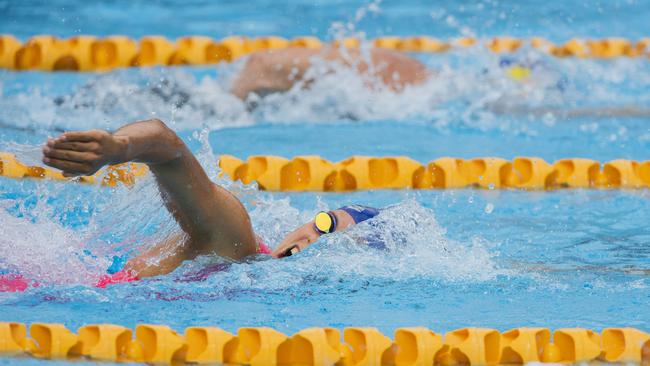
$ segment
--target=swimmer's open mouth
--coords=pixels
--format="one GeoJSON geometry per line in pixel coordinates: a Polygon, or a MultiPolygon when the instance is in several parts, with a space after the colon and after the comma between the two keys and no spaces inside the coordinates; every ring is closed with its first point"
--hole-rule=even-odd
{"type": "Polygon", "coordinates": [[[300,252],[300,249],[298,245],[293,245],[280,255],[279,257],[282,258],[291,256],[300,252]]]}

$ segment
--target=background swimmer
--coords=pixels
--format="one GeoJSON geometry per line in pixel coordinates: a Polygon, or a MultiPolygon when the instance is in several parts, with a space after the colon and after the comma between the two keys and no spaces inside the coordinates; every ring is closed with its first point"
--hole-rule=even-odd
{"type": "Polygon", "coordinates": [[[404,53],[380,48],[371,48],[365,56],[358,48],[344,49],[333,47],[328,47],[322,50],[302,48],[290,48],[275,50],[260,51],[251,54],[245,64],[244,68],[239,74],[232,87],[232,93],[241,99],[245,99],[250,93],[263,94],[271,92],[288,91],[297,81],[302,81],[307,71],[317,59],[329,62],[336,62],[356,69],[359,73],[372,75],[376,77],[391,89],[398,91],[409,85],[417,84],[426,80],[430,72],[421,62],[410,57],[404,53]]]}
{"type": "MultiPolygon", "coordinates": [[[[275,92],[286,92],[299,82],[308,87],[312,80],[306,79],[307,71],[319,61],[330,63],[337,63],[354,68],[363,75],[372,75],[392,90],[398,92],[409,86],[420,84],[435,76],[435,71],[427,69],[424,64],[404,53],[381,48],[371,48],[365,54],[357,48],[345,48],[327,47],[322,50],[302,48],[291,48],[258,51],[251,54],[231,87],[231,92],[242,100],[246,100],[251,93],[262,96],[275,92]]],[[[650,108],[643,106],[604,106],[583,108],[537,107],[515,105],[508,98],[486,105],[493,113],[542,116],[549,114],[565,118],[576,117],[650,117],[650,108]]],[[[541,68],[537,63],[524,60],[519,62],[509,58],[502,58],[498,67],[503,69],[506,76],[516,82],[535,82],[530,76],[541,68]]],[[[565,91],[566,80],[555,76],[552,83],[554,88],[561,92],[565,91]]],[[[538,82],[539,88],[547,88],[548,81],[538,82]]],[[[541,77],[550,76],[546,73],[541,77]]]]}

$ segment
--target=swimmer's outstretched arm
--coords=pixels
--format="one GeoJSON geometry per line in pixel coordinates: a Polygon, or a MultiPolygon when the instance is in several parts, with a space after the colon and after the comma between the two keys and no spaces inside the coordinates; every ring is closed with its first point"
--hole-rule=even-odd
{"type": "MultiPolygon", "coordinates": [[[[49,139],[43,150],[45,164],[62,170],[65,176],[70,177],[93,174],[105,165],[133,161],[147,164],[154,175],[167,208],[174,217],[188,238],[187,243],[183,247],[178,262],[196,257],[197,255],[213,253],[234,259],[240,259],[256,252],[256,243],[249,217],[241,202],[229,192],[211,181],[199,163],[180,138],[162,122],[154,119],[125,125],[112,134],[102,130],[67,132],[54,139],[49,139]]],[[[142,264],[133,269],[141,276],[156,275],[171,271],[176,266],[166,266],[172,268],[148,268],[141,259],[142,264]]]]}
{"type": "MultiPolygon", "coordinates": [[[[272,253],[271,255],[276,258],[280,258],[286,255],[287,251],[291,251],[291,255],[304,250],[318,240],[320,234],[314,229],[314,221],[310,221],[287,235],[272,253]]],[[[348,228],[356,224],[354,220],[349,213],[339,209],[330,212],[336,216],[337,222],[336,231],[340,231],[348,228]]]]}

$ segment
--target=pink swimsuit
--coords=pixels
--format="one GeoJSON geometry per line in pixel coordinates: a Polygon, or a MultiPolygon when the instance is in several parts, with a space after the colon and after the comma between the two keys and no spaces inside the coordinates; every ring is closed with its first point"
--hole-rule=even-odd
{"type": "MultiPolygon", "coordinates": [[[[15,274],[4,274],[0,276],[0,292],[21,292],[26,290],[30,286],[30,282],[21,275],[15,274]]],[[[37,284],[34,284],[34,287],[37,287],[37,284]]]]}
{"type": "Polygon", "coordinates": [[[257,252],[258,254],[262,254],[271,255],[272,252],[269,246],[268,246],[263,242],[261,238],[257,237],[257,241],[258,247],[257,252]]]}

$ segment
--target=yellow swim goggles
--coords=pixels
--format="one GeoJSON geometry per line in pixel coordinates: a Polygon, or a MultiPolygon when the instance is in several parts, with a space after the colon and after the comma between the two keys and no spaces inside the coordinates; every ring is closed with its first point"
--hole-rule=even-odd
{"type": "Polygon", "coordinates": [[[320,235],[325,234],[332,233],[336,231],[337,224],[337,220],[335,215],[331,212],[320,211],[322,212],[317,213],[314,219],[314,228],[320,235]]]}

